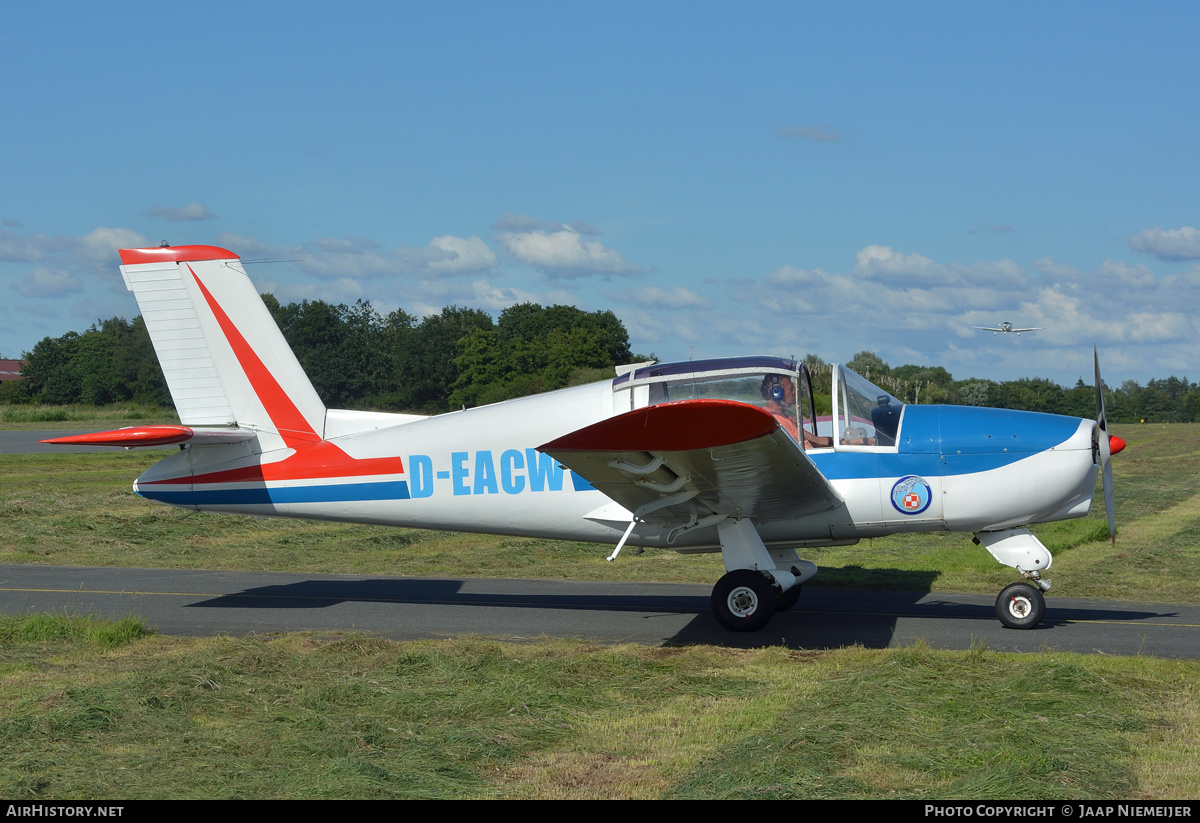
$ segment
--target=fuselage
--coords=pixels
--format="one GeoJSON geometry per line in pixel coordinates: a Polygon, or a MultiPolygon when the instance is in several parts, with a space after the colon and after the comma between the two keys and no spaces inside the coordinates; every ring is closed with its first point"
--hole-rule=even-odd
{"type": "MultiPolygon", "coordinates": [[[[638,401],[602,382],[426,418],[332,411],[323,442],[260,452],[257,440],[214,446],[190,446],[150,468],[133,485],[141,496],[180,507],[258,515],[327,519],[401,526],[614,543],[630,523],[630,514],[536,447],[555,438],[623,412],[638,401]]],[[[1090,506],[1097,470],[1092,448],[1093,421],[1053,415],[969,407],[906,405],[895,445],[810,447],[806,453],[844,499],[853,524],[811,517],[757,524],[767,545],[819,545],[907,531],[984,531],[1085,515],[1090,506]]],[[[668,543],[668,529],[641,522],[628,542],[691,551],[719,550],[716,528],[698,529],[668,543]]]]}

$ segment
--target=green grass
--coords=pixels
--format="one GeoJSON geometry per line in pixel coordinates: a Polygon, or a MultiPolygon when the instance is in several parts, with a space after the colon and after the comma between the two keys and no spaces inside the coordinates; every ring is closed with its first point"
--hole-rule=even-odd
{"type": "Polygon", "coordinates": [[[846,649],[816,653],[771,649],[602,647],[555,641],[519,645],[470,639],[398,643],[361,636],[294,635],[250,638],[167,638],[121,629],[116,646],[85,640],[97,621],[72,619],[92,626],[44,633],[33,618],[0,618],[0,796],[16,799],[179,798],[621,798],[1175,798],[1200,796],[1194,745],[1200,737],[1200,663],[1055,654],[947,653],[920,646],[896,650],[846,649]]]}
{"type": "Polygon", "coordinates": [[[97,619],[89,615],[80,617],[61,613],[27,615],[22,618],[0,618],[0,645],[22,643],[42,643],[52,641],[62,641],[77,642],[103,649],[115,648],[152,633],[140,620],[132,616],[116,621],[97,619]]]}
{"type": "MultiPolygon", "coordinates": [[[[400,644],[362,636],[295,635],[241,638],[172,638],[150,635],[134,617],[116,624],[63,614],[0,618],[0,796],[15,798],[269,797],[740,798],[1200,798],[1200,663],[1075,655],[936,652],[927,648],[809,652],[769,649],[597,647],[554,640],[517,645],[474,639],[400,644]]],[[[130,481],[163,453],[0,456],[0,562],[14,562],[453,576],[473,575],[712,582],[721,574],[720,558],[652,551],[606,563],[609,546],[186,512],[148,503],[131,493],[130,481]]],[[[1200,603],[1200,427],[1154,425],[1118,429],[1131,445],[1115,461],[1119,539],[1113,549],[1102,514],[1036,529],[1054,553],[1054,594],[1200,603]]],[[[822,566],[819,585],[994,592],[1013,577],[963,534],[905,535],[803,553],[822,566]]]]}
{"type": "Polygon", "coordinates": [[[85,405],[20,405],[0,404],[0,423],[6,429],[25,430],[104,427],[118,428],[131,425],[178,423],[178,417],[173,409],[163,409],[157,406],[145,406],[135,403],[124,403],[98,407],[85,405]]]}

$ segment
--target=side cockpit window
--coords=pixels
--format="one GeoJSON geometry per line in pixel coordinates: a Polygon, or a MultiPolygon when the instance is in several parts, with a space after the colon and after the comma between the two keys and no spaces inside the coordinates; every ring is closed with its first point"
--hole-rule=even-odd
{"type": "Polygon", "coordinates": [[[894,447],[898,441],[902,419],[904,404],[889,393],[857,374],[843,367],[836,369],[838,384],[835,392],[837,441],[837,446],[871,446],[894,447]]]}

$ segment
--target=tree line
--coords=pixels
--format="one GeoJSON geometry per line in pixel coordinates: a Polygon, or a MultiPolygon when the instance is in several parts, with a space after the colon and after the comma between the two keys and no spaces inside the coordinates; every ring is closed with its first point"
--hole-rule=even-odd
{"type": "MultiPolygon", "coordinates": [[[[626,328],[611,311],[586,312],[571,306],[513,305],[496,318],[481,310],[452,306],[420,319],[400,309],[383,316],[364,300],[351,305],[312,301],[283,304],[267,293],[262,298],[322,399],[329,407],[373,409],[433,414],[614,376],[616,366],[647,358],[631,353],[626,328]]],[[[121,402],[171,407],[171,398],[142,317],[130,321],[117,317],[95,323],[87,330],[43,339],[24,355],[23,379],[0,384],[0,402],[98,405],[121,402]]]]}
{"type": "MultiPolygon", "coordinates": [[[[513,305],[494,318],[485,311],[452,306],[420,319],[400,309],[383,316],[364,300],[351,305],[313,301],[282,304],[270,293],[262,298],[327,406],[434,414],[612,377],[615,366],[654,358],[631,352],[626,328],[611,311],[586,312],[570,306],[513,305]]],[[[86,331],[45,338],[25,354],[24,380],[0,382],[0,403],[100,405],[121,402],[171,407],[171,399],[142,317],[128,320],[116,317],[95,323],[86,331]]],[[[1087,418],[1096,416],[1094,388],[1080,379],[1071,389],[1038,377],[1002,382],[973,378],[957,381],[941,366],[890,366],[873,352],[862,351],[845,364],[908,403],[974,405],[1054,413],[1087,418]]],[[[1173,376],[1141,385],[1132,380],[1105,389],[1106,409],[1112,422],[1193,422],[1200,418],[1200,385],[1173,376]]],[[[828,363],[812,354],[807,358],[820,406],[828,407],[830,376],[828,363]]]]}

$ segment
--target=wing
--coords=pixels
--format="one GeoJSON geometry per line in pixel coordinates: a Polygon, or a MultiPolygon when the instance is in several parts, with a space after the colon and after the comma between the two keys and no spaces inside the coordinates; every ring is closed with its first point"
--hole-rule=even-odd
{"type": "Polygon", "coordinates": [[[695,524],[708,518],[747,517],[759,522],[793,520],[845,508],[844,500],[770,413],[750,405],[727,400],[708,399],[664,403],[629,412],[586,427],[538,447],[633,513],[638,521],[695,524]]]}

